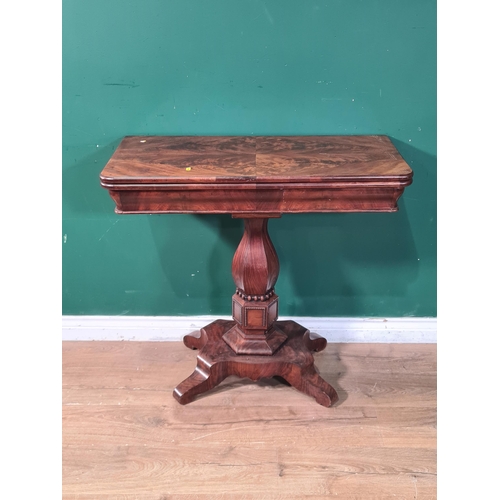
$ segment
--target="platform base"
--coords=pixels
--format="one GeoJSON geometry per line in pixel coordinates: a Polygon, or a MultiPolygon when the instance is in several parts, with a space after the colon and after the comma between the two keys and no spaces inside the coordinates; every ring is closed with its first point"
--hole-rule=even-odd
{"type": "Polygon", "coordinates": [[[217,320],[200,330],[198,334],[191,334],[184,337],[184,344],[191,349],[199,349],[196,368],[192,374],[175,388],[173,395],[180,404],[191,403],[197,395],[204,393],[215,387],[229,376],[234,375],[243,378],[249,378],[254,381],[264,378],[281,377],[294,388],[312,397],[321,405],[329,407],[339,399],[336,391],[319,375],[315,366],[312,351],[322,351],[326,346],[326,339],[310,333],[306,328],[293,321],[276,321],[276,325],[288,338],[273,355],[250,355],[236,354],[223,339],[224,334],[234,327],[236,321],[217,320]]]}

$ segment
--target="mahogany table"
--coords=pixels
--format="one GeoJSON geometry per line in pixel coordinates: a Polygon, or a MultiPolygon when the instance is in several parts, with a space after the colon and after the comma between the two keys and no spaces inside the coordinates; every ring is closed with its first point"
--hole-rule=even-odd
{"type": "Polygon", "coordinates": [[[278,321],[278,298],[274,289],[279,273],[279,261],[267,230],[268,219],[280,217],[284,213],[325,212],[394,212],[405,187],[411,184],[413,172],[386,136],[215,137],[132,136],[124,138],[101,173],[101,185],[108,189],[119,214],[195,213],[200,214],[228,214],[244,220],[244,234],[233,258],[232,271],[237,290],[232,298],[232,321],[218,320],[183,338],[185,345],[198,351],[196,370],[175,388],[174,396],[182,405],[191,402],[196,396],[209,390],[231,375],[254,380],[279,376],[300,391],[314,397],[319,404],[329,406],[339,400],[336,391],[317,372],[312,353],[326,348],[326,340],[293,321],[278,321]]]}

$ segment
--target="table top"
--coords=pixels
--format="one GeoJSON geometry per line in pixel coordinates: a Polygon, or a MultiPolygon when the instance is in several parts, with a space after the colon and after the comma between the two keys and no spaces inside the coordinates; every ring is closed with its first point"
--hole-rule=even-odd
{"type": "Polygon", "coordinates": [[[413,173],[387,136],[366,136],[162,136],[130,136],[124,138],[101,173],[101,185],[107,189],[115,202],[117,213],[230,213],[236,216],[310,212],[354,212],[397,211],[397,202],[405,187],[411,184],[413,173]]]}
{"type": "Polygon", "coordinates": [[[405,183],[411,181],[412,171],[393,145],[387,136],[294,136],[275,137],[247,136],[217,137],[195,136],[130,136],[124,138],[101,174],[102,183],[123,184],[139,183],[156,184],[172,183],[193,184],[232,183],[250,182],[263,183],[316,182],[394,180],[405,183]]]}

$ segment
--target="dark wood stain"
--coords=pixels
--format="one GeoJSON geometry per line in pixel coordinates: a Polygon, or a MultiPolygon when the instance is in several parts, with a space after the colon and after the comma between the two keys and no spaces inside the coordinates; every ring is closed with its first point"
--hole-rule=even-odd
{"type": "Polygon", "coordinates": [[[208,137],[133,136],[124,138],[103,171],[100,179],[107,184],[128,183],[132,180],[136,183],[198,183],[233,182],[243,178],[249,178],[256,182],[295,182],[334,181],[340,179],[358,179],[393,178],[405,182],[411,178],[411,170],[401,157],[388,138],[384,136],[328,136],[294,137],[208,137]]]}
{"type": "Polygon", "coordinates": [[[292,321],[280,321],[276,324],[285,334],[287,341],[273,356],[239,356],[223,341],[223,335],[235,325],[233,321],[217,320],[201,330],[199,335],[189,335],[184,338],[185,345],[193,349],[200,349],[197,361],[197,367],[191,375],[174,389],[174,396],[182,405],[193,401],[197,395],[204,393],[218,385],[228,376],[235,375],[241,378],[249,378],[254,381],[275,376],[280,376],[296,389],[315,398],[319,404],[328,407],[338,400],[337,392],[318,374],[311,351],[322,351],[326,346],[326,341],[322,338],[310,334],[307,329],[292,321]]]}
{"type": "Polygon", "coordinates": [[[264,214],[275,213],[397,211],[397,200],[412,181],[413,172],[386,136],[235,137],[207,137],[131,136],[123,139],[101,174],[101,184],[110,191],[120,213],[229,213],[240,214],[260,212],[264,214]]]}
{"type": "Polygon", "coordinates": [[[297,389],[315,398],[318,403],[328,407],[338,400],[337,392],[318,375],[311,352],[325,349],[326,340],[318,336],[311,336],[307,329],[291,321],[278,321],[278,297],[274,290],[279,271],[278,257],[267,231],[267,219],[286,213],[317,212],[392,212],[398,209],[397,202],[405,187],[412,183],[413,172],[386,136],[237,137],[145,137],[133,136],[124,138],[101,174],[101,185],[107,189],[115,202],[117,213],[224,213],[245,219],[244,235],[233,259],[232,272],[237,289],[232,299],[233,321],[217,321],[202,329],[198,334],[185,336],[184,341],[188,347],[200,349],[195,371],[175,389],[174,396],[182,404],[188,403],[198,395],[213,388],[230,375],[257,379],[280,376],[297,389]]]}

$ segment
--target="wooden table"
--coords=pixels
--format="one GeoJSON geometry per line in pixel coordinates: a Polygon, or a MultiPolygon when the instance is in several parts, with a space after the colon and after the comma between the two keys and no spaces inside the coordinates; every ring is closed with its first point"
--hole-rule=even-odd
{"type": "Polygon", "coordinates": [[[338,400],[337,392],[316,371],[312,352],[326,348],[326,340],[293,321],[278,321],[278,298],[274,289],[279,273],[279,261],[267,230],[268,219],[280,217],[284,213],[325,212],[394,212],[405,187],[411,184],[413,172],[386,136],[214,137],[130,136],[123,140],[101,173],[101,185],[107,189],[116,204],[116,212],[121,214],[162,213],[228,214],[244,220],[244,234],[233,258],[232,271],[237,290],[232,298],[232,321],[218,320],[183,338],[185,345],[198,351],[196,370],[175,388],[174,396],[182,405],[191,402],[196,396],[209,390],[231,375],[256,379],[278,376],[297,389],[315,398],[320,405],[329,406],[338,400]]]}

